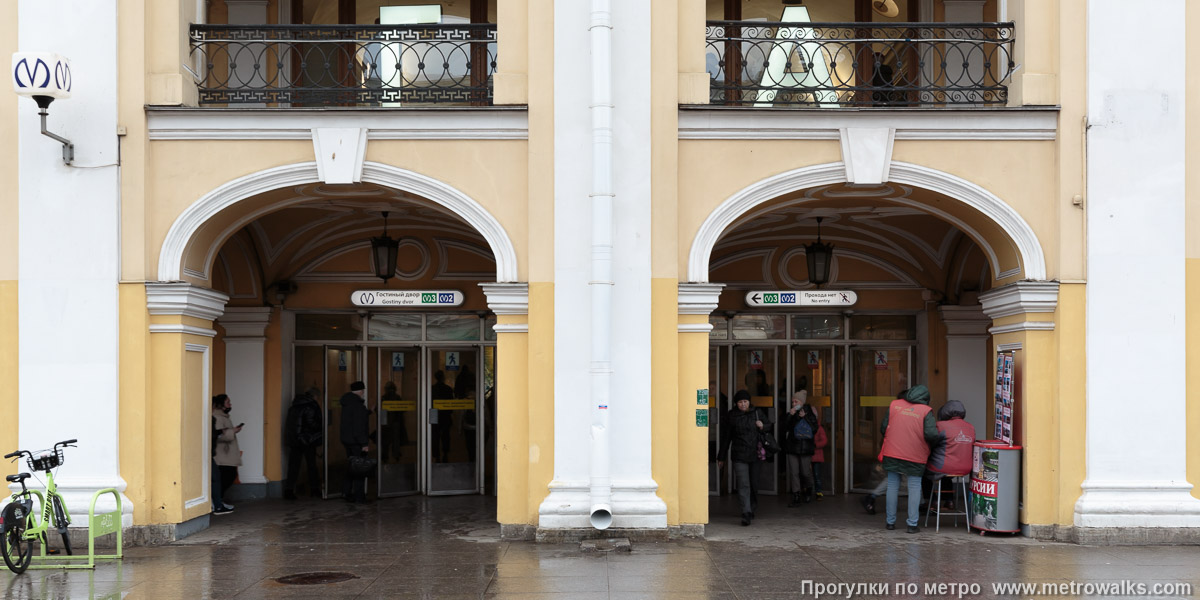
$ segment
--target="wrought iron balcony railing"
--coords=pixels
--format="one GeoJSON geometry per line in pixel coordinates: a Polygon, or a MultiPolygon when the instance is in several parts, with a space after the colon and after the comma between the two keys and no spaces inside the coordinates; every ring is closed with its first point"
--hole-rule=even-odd
{"type": "Polygon", "coordinates": [[[707,69],[710,75],[710,102],[715,105],[768,107],[773,106],[805,106],[830,107],[857,106],[1000,105],[1008,103],[1007,83],[1013,72],[1014,30],[1013,23],[792,23],[749,21],[709,21],[707,28],[707,69]]]}
{"type": "Polygon", "coordinates": [[[201,104],[248,104],[278,103],[296,106],[402,106],[438,104],[490,105],[492,101],[491,77],[496,67],[496,24],[455,24],[441,25],[193,25],[190,30],[192,58],[197,69],[196,78],[201,104]]]}

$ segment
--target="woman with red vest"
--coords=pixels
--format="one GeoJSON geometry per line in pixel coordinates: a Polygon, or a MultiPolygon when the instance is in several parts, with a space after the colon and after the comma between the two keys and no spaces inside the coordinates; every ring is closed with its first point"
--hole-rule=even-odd
{"type": "Polygon", "coordinates": [[[934,447],[929,458],[926,476],[933,485],[940,485],[945,478],[964,476],[971,472],[973,460],[973,445],[975,441],[975,428],[965,420],[965,409],[962,403],[956,400],[950,400],[938,410],[936,427],[944,436],[944,442],[934,447]]]}
{"type": "Polygon", "coordinates": [[[904,399],[893,400],[880,428],[884,438],[882,453],[884,470],[887,474],[886,511],[886,529],[895,529],[900,481],[902,475],[907,475],[908,505],[906,524],[908,533],[918,533],[918,508],[921,497],[921,481],[930,453],[930,448],[942,443],[943,435],[937,428],[935,419],[929,404],[929,392],[927,386],[919,385],[908,390],[904,399]]]}

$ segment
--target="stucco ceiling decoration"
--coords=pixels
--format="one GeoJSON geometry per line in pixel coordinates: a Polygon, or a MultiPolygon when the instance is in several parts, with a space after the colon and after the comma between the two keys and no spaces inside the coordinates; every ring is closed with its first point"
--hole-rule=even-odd
{"type": "Polygon", "coordinates": [[[236,262],[243,260],[261,264],[261,275],[272,281],[285,279],[314,282],[376,282],[370,267],[369,239],[382,233],[386,211],[389,235],[400,237],[401,258],[395,276],[404,282],[434,279],[489,280],[495,278],[496,262],[486,239],[465,221],[443,206],[411,193],[373,184],[335,185],[309,183],[271,191],[266,201],[281,207],[249,222],[221,248],[221,263],[242,292],[246,286],[236,262]]]}
{"type": "Polygon", "coordinates": [[[978,252],[973,229],[968,232],[943,217],[936,208],[923,206],[930,200],[912,198],[925,191],[897,184],[864,185],[836,184],[806,189],[765,202],[735,219],[713,248],[710,270],[713,280],[733,285],[781,284],[791,289],[806,289],[803,245],[816,240],[817,231],[816,217],[822,217],[821,236],[824,241],[835,244],[839,276],[833,280],[852,288],[897,289],[927,288],[932,290],[978,288],[986,283],[974,279],[974,272],[981,268],[986,275],[989,252],[978,252]]]}

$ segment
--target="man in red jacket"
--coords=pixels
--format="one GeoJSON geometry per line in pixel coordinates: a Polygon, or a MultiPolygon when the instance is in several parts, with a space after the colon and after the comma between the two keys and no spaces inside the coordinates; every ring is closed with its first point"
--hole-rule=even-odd
{"type": "Polygon", "coordinates": [[[944,435],[944,442],[933,448],[927,465],[927,476],[934,485],[940,485],[945,477],[954,477],[965,476],[971,472],[973,460],[973,445],[976,439],[974,427],[965,420],[965,409],[962,403],[956,400],[950,400],[938,410],[936,427],[944,435]]]}
{"type": "Polygon", "coordinates": [[[907,533],[918,533],[918,509],[921,497],[921,478],[924,473],[931,448],[939,444],[944,436],[937,430],[935,418],[929,405],[929,392],[926,386],[918,385],[908,390],[904,399],[893,400],[881,427],[884,438],[882,454],[883,466],[888,478],[886,497],[886,529],[893,530],[895,526],[900,480],[902,475],[907,475],[908,500],[907,533]]]}

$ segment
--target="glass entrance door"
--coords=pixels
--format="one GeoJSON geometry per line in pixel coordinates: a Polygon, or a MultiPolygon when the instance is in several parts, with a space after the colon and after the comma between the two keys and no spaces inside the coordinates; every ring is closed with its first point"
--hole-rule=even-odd
{"type": "Polygon", "coordinates": [[[882,445],[881,425],[891,402],[900,391],[909,387],[911,356],[911,347],[885,348],[851,348],[852,391],[851,414],[847,435],[852,444],[850,478],[852,491],[870,491],[884,475],[877,458],[882,445]]]}
{"type": "MultiPolygon", "coordinates": [[[[324,346],[324,410],[326,426],[324,440],[324,498],[341,497],[345,481],[347,455],[341,441],[341,396],[349,391],[351,383],[364,379],[361,371],[360,348],[352,346],[324,346]]],[[[367,409],[372,409],[369,400],[372,393],[367,389],[367,409]]]]}
{"type": "Polygon", "coordinates": [[[421,372],[420,351],[417,347],[370,348],[368,362],[375,372],[372,378],[376,397],[378,434],[378,496],[386,497],[420,493],[419,450],[422,446],[419,409],[421,392],[420,379],[421,372]]]}
{"type": "Polygon", "coordinates": [[[842,396],[838,387],[840,378],[836,376],[835,362],[838,349],[831,347],[792,346],[791,359],[793,383],[791,391],[805,390],[808,394],[808,404],[813,407],[826,434],[827,444],[823,450],[825,462],[819,466],[814,462],[814,469],[820,469],[822,494],[831,495],[837,488],[842,478],[834,476],[842,464],[835,450],[841,437],[837,429],[841,421],[835,408],[839,406],[842,396]]]}
{"type": "MultiPolygon", "coordinates": [[[[786,395],[781,386],[784,382],[780,369],[779,346],[759,346],[739,345],[734,347],[734,355],[733,366],[737,391],[746,390],[750,395],[753,409],[759,411],[764,423],[764,431],[776,438],[780,411],[776,408],[782,406],[786,395]]],[[[778,493],[778,476],[779,466],[783,461],[782,455],[769,456],[759,471],[758,492],[773,495],[778,493]]]]}
{"type": "Polygon", "coordinates": [[[479,377],[480,369],[478,347],[427,348],[426,375],[429,402],[426,414],[427,493],[432,495],[478,493],[480,487],[479,468],[482,431],[479,426],[480,402],[478,391],[480,387],[479,377]]]}

